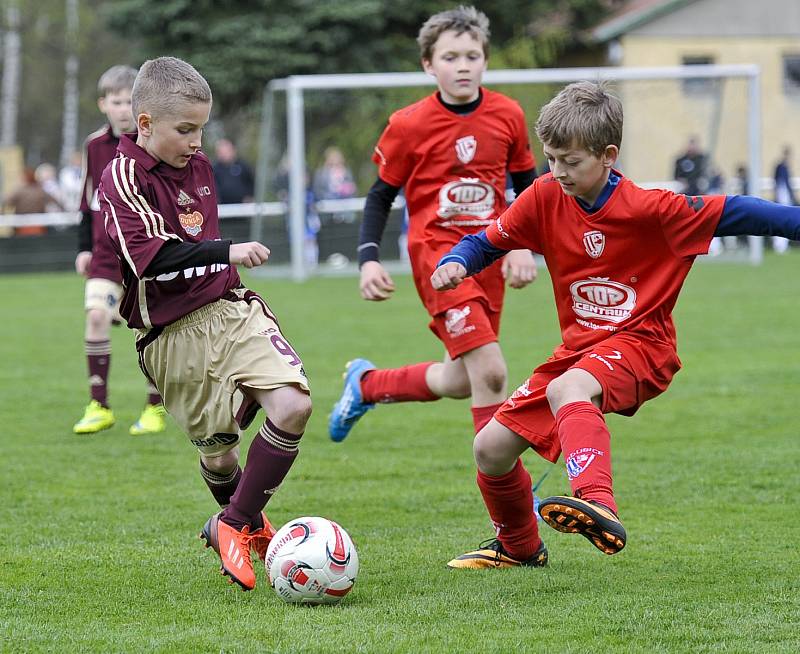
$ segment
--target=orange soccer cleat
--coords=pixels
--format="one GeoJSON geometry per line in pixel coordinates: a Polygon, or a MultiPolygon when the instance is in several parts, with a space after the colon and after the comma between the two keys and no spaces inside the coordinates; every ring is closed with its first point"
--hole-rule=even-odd
{"type": "Polygon", "coordinates": [[[276,532],[263,511],[260,515],[262,527],[254,529],[250,535],[252,548],[262,562],[266,562],[266,553],[272,538],[276,532]]]}
{"type": "Polygon", "coordinates": [[[250,527],[246,526],[241,532],[225,523],[220,517],[220,513],[209,517],[199,537],[205,540],[205,546],[213,548],[220,558],[221,562],[221,573],[230,577],[231,583],[235,582],[244,590],[253,590],[256,582],[255,573],[250,555],[250,548],[253,543],[253,536],[250,532],[250,527]]]}

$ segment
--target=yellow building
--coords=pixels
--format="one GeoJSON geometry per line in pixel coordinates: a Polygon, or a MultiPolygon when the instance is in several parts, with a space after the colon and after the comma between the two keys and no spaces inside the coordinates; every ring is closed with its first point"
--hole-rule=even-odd
{"type": "MultiPolygon", "coordinates": [[[[800,0],[633,0],[592,31],[593,40],[607,45],[607,63],[622,66],[667,66],[705,64],[757,64],[761,70],[762,152],[761,175],[770,181],[784,145],[792,146],[793,154],[790,167],[794,175],[800,174],[800,0]]],[[[689,138],[695,136],[725,177],[731,179],[736,168],[747,161],[746,114],[746,86],[743,81],[729,80],[722,83],[706,80],[694,79],[680,82],[626,83],[620,87],[626,110],[622,162],[626,174],[636,180],[663,180],[672,178],[674,159],[682,153],[689,138]]],[[[762,194],[772,197],[768,190],[762,194]]]]}

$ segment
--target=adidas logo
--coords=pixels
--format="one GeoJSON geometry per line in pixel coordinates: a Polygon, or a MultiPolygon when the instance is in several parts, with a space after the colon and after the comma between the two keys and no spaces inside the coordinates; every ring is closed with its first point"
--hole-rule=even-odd
{"type": "Polygon", "coordinates": [[[184,206],[192,204],[196,201],[188,195],[184,190],[181,190],[177,198],[177,204],[184,206]]]}

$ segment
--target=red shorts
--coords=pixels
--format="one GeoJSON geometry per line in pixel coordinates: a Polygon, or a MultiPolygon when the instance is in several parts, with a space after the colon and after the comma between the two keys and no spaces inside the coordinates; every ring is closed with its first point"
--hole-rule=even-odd
{"type": "Polygon", "coordinates": [[[500,321],[500,311],[491,311],[481,300],[469,300],[434,316],[429,324],[430,328],[442,342],[451,358],[455,359],[467,352],[498,340],[500,321]]]}
{"type": "Polygon", "coordinates": [[[617,413],[628,416],[633,415],[643,403],[662,393],[682,365],[673,346],[622,333],[612,336],[596,346],[577,352],[559,348],[549,360],[534,370],[532,375],[501,407],[494,416],[499,422],[527,440],[540,455],[553,462],[558,459],[561,449],[553,415],[546,397],[546,386],[569,369],[578,368],[589,372],[602,386],[602,403],[600,408],[603,413],[617,413]]]}

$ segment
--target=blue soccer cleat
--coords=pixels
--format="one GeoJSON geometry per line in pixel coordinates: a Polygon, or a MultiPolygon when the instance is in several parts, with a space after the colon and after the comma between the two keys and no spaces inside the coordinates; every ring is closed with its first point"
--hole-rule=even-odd
{"type": "Polygon", "coordinates": [[[348,362],[344,376],[344,388],[340,398],[333,408],[329,418],[329,436],[334,442],[339,442],[345,439],[356,422],[369,410],[374,408],[375,404],[368,404],[363,401],[360,385],[361,377],[367,372],[376,368],[374,364],[368,360],[359,358],[348,362]]]}

